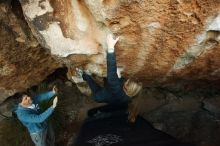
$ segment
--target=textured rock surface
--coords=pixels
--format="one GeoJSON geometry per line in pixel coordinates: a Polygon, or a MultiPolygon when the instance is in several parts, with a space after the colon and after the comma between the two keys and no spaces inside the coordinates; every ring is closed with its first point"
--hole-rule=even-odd
{"type": "MultiPolygon", "coordinates": [[[[183,140],[195,143],[201,146],[219,146],[220,121],[219,114],[219,96],[213,96],[216,92],[211,89],[220,83],[220,55],[219,51],[220,27],[220,5],[219,0],[196,0],[192,1],[186,0],[20,0],[22,10],[17,0],[1,0],[0,6],[0,103],[8,96],[37,84],[44,79],[57,68],[61,66],[58,61],[64,63],[69,69],[68,76],[73,75],[75,66],[87,68],[98,76],[106,76],[105,51],[106,47],[105,40],[106,34],[110,31],[121,38],[116,47],[118,65],[123,69],[125,77],[133,77],[143,81],[144,85],[152,88],[145,88],[139,109],[142,116],[152,122],[155,127],[183,140]],[[185,93],[175,94],[173,89],[170,93],[170,89],[183,88],[185,93]],[[198,93],[187,96],[188,91],[194,91],[196,86],[198,93]],[[151,86],[158,86],[161,88],[155,88],[151,86]],[[210,87],[206,90],[203,86],[210,87]],[[207,94],[209,98],[205,99],[207,94]]],[[[85,117],[87,110],[98,105],[80,94],[64,74],[65,82],[60,85],[60,90],[63,96],[59,103],[65,107],[65,111],[68,116],[66,122],[70,123],[64,131],[60,131],[58,145],[63,145],[69,138],[69,143],[73,142],[80,124],[85,117]]],[[[0,105],[0,112],[6,116],[10,116],[14,101],[9,99],[0,105]]],[[[84,84],[78,84],[79,89],[83,92],[89,93],[84,84]]]]}
{"type": "Polygon", "coordinates": [[[37,41],[32,34],[28,26],[23,17],[21,7],[19,7],[19,2],[13,1],[11,4],[9,0],[8,2],[0,3],[0,103],[6,98],[14,94],[15,92],[23,90],[37,84],[44,79],[56,69],[60,66],[44,49],[40,47],[37,41]]]}
{"type": "Polygon", "coordinates": [[[216,0],[188,1],[190,0],[156,0],[152,1],[138,0],[53,0],[55,1],[45,0],[41,1],[37,0],[20,0],[26,18],[32,30],[42,46],[48,48],[52,54],[58,56],[69,66],[92,64],[101,65],[101,72],[105,72],[105,37],[107,32],[111,31],[120,37],[120,41],[117,45],[117,55],[118,65],[124,68],[124,72],[125,76],[136,77],[144,82],[146,86],[165,85],[165,83],[177,83],[177,81],[185,82],[190,80],[195,82],[200,81],[206,82],[207,81],[213,82],[220,79],[220,55],[219,51],[220,27],[220,3],[216,0]]]}
{"type": "Polygon", "coordinates": [[[220,114],[220,98],[218,97],[214,97],[216,98],[208,98],[203,101],[204,107],[204,109],[209,110],[207,111],[213,112],[217,114],[220,114]]]}

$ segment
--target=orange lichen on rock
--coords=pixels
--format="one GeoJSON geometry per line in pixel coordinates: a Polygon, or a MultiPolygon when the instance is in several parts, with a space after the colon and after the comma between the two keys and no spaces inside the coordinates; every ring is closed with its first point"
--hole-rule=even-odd
{"type": "MultiPolygon", "coordinates": [[[[43,3],[48,7],[48,12],[53,14],[53,22],[50,21],[49,28],[39,32],[40,35],[35,36],[40,40],[44,40],[43,46],[47,48],[56,56],[63,61],[68,66],[73,66],[92,64],[94,60],[104,60],[95,62],[96,65],[105,66],[106,53],[105,38],[107,33],[112,32],[121,38],[116,46],[116,53],[118,65],[123,68],[126,77],[136,77],[142,80],[145,86],[151,86],[160,85],[179,78],[185,78],[184,72],[191,74],[193,79],[206,77],[206,79],[213,79],[213,74],[217,73],[216,69],[220,65],[214,60],[213,64],[217,65],[211,69],[209,74],[200,70],[194,71],[195,66],[200,66],[200,57],[215,53],[214,48],[218,48],[220,15],[219,12],[220,4],[213,0],[196,1],[180,0],[157,0],[153,1],[135,0],[134,1],[126,0],[117,1],[115,0],[104,0],[98,1],[80,0],[72,1],[68,0],[52,1],[47,0],[43,3]],[[78,55],[84,54],[88,59],[80,59],[76,61],[77,65],[73,59],[69,60],[67,56],[78,55]],[[201,72],[196,75],[189,72],[201,72]],[[49,3],[53,9],[53,13],[49,7],[49,3]]],[[[26,8],[32,6],[31,2],[22,4],[24,15],[28,18],[30,15],[26,8]]],[[[40,13],[38,11],[36,18],[45,13],[45,9],[40,13]]],[[[38,29],[38,26],[34,25],[30,29],[38,29]]],[[[33,23],[32,19],[27,19],[29,23],[33,23]]],[[[208,66],[204,64],[204,68],[209,68],[208,66]]]]}

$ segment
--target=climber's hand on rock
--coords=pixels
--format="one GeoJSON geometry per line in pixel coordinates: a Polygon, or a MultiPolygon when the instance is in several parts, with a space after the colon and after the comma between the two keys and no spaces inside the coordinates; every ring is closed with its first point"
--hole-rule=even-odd
{"type": "Polygon", "coordinates": [[[118,37],[114,39],[114,38],[113,34],[108,34],[107,37],[107,41],[106,39],[107,43],[108,51],[109,53],[113,53],[114,51],[114,47],[117,42],[119,39],[119,37],[118,37]]]}
{"type": "Polygon", "coordinates": [[[55,95],[56,94],[58,93],[58,87],[57,89],[56,85],[54,85],[52,91],[55,95]]]}
{"type": "Polygon", "coordinates": [[[54,109],[57,105],[58,99],[58,97],[56,96],[53,101],[52,109],[53,107],[54,109]]]}
{"type": "Polygon", "coordinates": [[[78,78],[82,78],[83,72],[83,70],[79,68],[76,68],[76,74],[78,78]]]}

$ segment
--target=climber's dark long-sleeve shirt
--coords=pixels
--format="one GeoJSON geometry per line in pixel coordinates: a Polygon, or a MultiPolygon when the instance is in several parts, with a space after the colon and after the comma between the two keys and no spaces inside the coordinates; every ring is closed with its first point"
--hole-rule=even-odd
{"type": "MultiPolygon", "coordinates": [[[[118,79],[117,70],[115,53],[107,53],[107,77],[105,80],[104,88],[101,88],[95,92],[93,90],[93,99],[94,99],[98,102],[100,102],[112,104],[117,104],[126,103],[130,100],[129,96],[127,96],[123,90],[123,80],[119,78],[118,79]]],[[[84,81],[85,80],[86,80],[90,86],[96,86],[90,76],[86,74],[83,74],[84,81]]]]}

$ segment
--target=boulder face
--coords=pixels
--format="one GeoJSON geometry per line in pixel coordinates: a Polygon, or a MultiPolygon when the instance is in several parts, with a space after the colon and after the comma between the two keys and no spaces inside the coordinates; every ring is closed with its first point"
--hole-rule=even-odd
{"type": "Polygon", "coordinates": [[[105,69],[105,52],[106,46],[105,42],[106,34],[110,32],[121,38],[116,46],[116,52],[118,64],[124,70],[124,76],[137,78],[143,82],[145,86],[151,86],[164,85],[172,83],[179,83],[179,81],[208,81],[212,82],[220,80],[220,47],[219,43],[220,35],[220,3],[216,0],[188,1],[190,0],[156,0],[152,1],[138,0],[20,0],[24,15],[32,31],[42,46],[50,50],[51,54],[62,60],[68,67],[75,66],[93,64],[98,65],[102,73],[105,69]]]}
{"type": "Polygon", "coordinates": [[[46,50],[42,48],[32,34],[27,24],[24,20],[22,12],[21,7],[19,7],[19,2],[14,1],[10,2],[0,3],[0,28],[1,26],[0,33],[0,103],[5,99],[10,96],[19,91],[24,90],[32,86],[37,84],[43,80],[57,68],[61,66],[58,62],[53,59],[50,54],[46,52],[46,50]]]}

